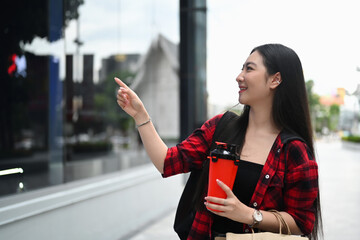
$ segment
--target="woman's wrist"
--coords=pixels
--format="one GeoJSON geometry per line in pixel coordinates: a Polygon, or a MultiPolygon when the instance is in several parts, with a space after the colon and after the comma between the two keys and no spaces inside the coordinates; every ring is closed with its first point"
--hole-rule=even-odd
{"type": "Polygon", "coordinates": [[[248,212],[247,210],[246,218],[244,222],[244,223],[249,225],[253,224],[254,221],[253,216],[255,209],[250,207],[248,207],[248,212]]]}
{"type": "Polygon", "coordinates": [[[137,128],[141,127],[151,122],[151,118],[148,119],[148,120],[140,124],[136,125],[136,129],[137,128]]]}
{"type": "Polygon", "coordinates": [[[135,124],[138,126],[139,126],[148,121],[149,121],[150,117],[148,113],[145,110],[144,112],[136,114],[134,117],[135,124]]]}

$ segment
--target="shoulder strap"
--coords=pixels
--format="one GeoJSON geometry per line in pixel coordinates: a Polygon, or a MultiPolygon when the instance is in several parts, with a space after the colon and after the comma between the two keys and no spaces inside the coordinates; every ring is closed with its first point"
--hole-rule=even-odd
{"type": "Polygon", "coordinates": [[[292,142],[290,141],[298,140],[304,142],[305,142],[302,138],[295,134],[290,132],[283,132],[281,135],[281,141],[284,146],[284,185],[286,184],[287,166],[287,153],[289,144],[288,143],[292,142]]]}
{"type": "MultiPolygon", "coordinates": [[[[203,173],[202,169],[192,169],[192,170],[184,188],[183,192],[180,198],[176,212],[174,224],[173,226],[175,231],[178,235],[181,240],[187,239],[190,230],[195,217],[196,212],[195,207],[196,203],[195,202],[194,194],[196,191],[201,177],[203,173]]],[[[216,145],[215,142],[218,138],[220,134],[225,128],[229,119],[233,118],[237,116],[234,112],[226,112],[219,121],[215,129],[210,149],[214,149],[216,145]]]]}
{"type": "Polygon", "coordinates": [[[299,141],[305,142],[304,139],[303,139],[299,136],[294,133],[287,131],[285,131],[281,133],[281,141],[284,145],[289,142],[295,140],[301,140],[299,141]]]}
{"type": "Polygon", "coordinates": [[[221,136],[225,134],[226,134],[226,130],[231,130],[232,132],[234,128],[228,128],[229,124],[234,123],[236,122],[230,120],[235,120],[239,117],[236,113],[229,111],[228,111],[224,113],[224,114],[217,125],[212,139],[212,143],[210,149],[211,150],[215,148],[216,146],[215,142],[221,140],[221,136]]]}

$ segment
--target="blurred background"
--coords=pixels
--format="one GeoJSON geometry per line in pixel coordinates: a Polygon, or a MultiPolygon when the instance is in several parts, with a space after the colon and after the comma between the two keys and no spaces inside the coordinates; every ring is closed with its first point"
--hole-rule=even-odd
{"type": "MultiPolygon", "coordinates": [[[[161,137],[170,147],[182,140],[209,118],[237,105],[238,89],[235,79],[251,50],[256,46],[267,43],[281,43],[293,49],[298,53],[303,65],[317,149],[322,195],[325,239],[337,239],[345,230],[347,239],[355,239],[360,233],[354,219],[360,212],[355,203],[360,200],[359,177],[357,173],[360,169],[360,37],[358,30],[360,20],[358,0],[337,1],[233,0],[183,0],[177,1],[155,0],[36,0],[32,1],[19,0],[2,3],[0,30],[0,234],[0,239],[114,239],[151,239],[151,231],[136,233],[156,220],[167,219],[156,226],[170,230],[174,213],[185,179],[179,176],[164,180],[149,163],[132,120],[116,105],[117,86],[113,79],[116,75],[129,85],[144,102],[161,137]]],[[[172,232],[163,239],[177,239],[172,232]]],[[[241,112],[241,105],[232,109],[241,112]]]]}

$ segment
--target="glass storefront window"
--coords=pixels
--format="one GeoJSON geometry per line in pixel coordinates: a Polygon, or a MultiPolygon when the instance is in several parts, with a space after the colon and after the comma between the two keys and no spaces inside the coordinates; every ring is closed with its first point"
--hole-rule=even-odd
{"type": "Polygon", "coordinates": [[[147,163],[148,159],[139,145],[133,121],[117,106],[115,95],[117,87],[113,80],[116,75],[130,85],[138,71],[139,62],[160,30],[174,41],[178,42],[178,2],[142,0],[143,1],[40,0],[35,2],[23,0],[24,1],[9,1],[1,10],[3,20],[1,26],[0,78],[1,82],[0,93],[1,114],[0,123],[0,197],[13,194],[104,174],[147,163]],[[166,12],[156,12],[159,4],[165,5],[166,12]],[[164,20],[171,18],[172,22],[164,20]]]}

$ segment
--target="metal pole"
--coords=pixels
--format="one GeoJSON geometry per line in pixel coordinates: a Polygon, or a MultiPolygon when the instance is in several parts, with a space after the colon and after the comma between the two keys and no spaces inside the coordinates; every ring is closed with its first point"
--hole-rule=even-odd
{"type": "Polygon", "coordinates": [[[207,117],[207,102],[206,79],[206,0],[180,0],[180,132],[180,139],[183,140],[205,121],[207,117]]]}

